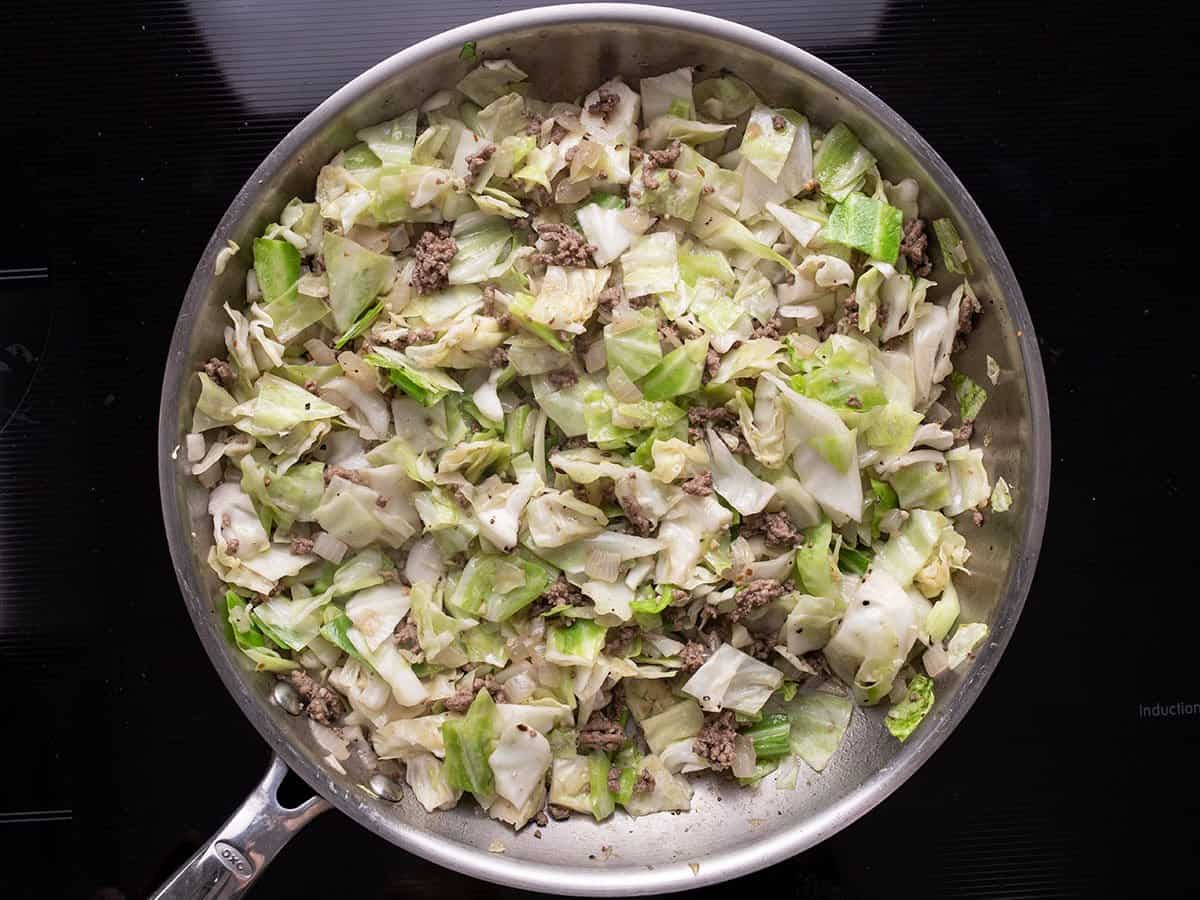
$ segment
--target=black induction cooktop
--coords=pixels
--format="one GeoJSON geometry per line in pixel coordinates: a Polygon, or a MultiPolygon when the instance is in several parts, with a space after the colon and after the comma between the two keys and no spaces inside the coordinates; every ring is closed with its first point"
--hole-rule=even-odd
{"type": "MultiPolygon", "coordinates": [[[[971,713],[927,766],[867,817],[794,860],[705,893],[808,898],[1134,896],[1190,867],[1197,844],[1200,690],[1197,686],[1192,413],[1199,386],[1190,337],[1195,289],[1194,13],[1125,5],[993,2],[714,0],[679,5],[737,20],[805,47],[864,83],[917,127],[961,177],[996,230],[1020,279],[1037,327],[1050,388],[1054,446],[1053,499],[1037,579],[1007,655],[971,713]]],[[[193,264],[226,205],[261,158],[313,106],[347,80],[392,52],[452,25],[531,3],[378,0],[262,2],[63,2],[10,5],[0,31],[4,76],[4,236],[0,243],[0,678],[6,702],[0,750],[0,897],[142,898],[202,842],[262,775],[269,752],[220,686],[184,613],[162,533],[153,456],[157,403],[169,337],[193,264]]],[[[497,897],[517,895],[425,864],[333,813],[303,831],[255,888],[259,898],[497,897]]]]}

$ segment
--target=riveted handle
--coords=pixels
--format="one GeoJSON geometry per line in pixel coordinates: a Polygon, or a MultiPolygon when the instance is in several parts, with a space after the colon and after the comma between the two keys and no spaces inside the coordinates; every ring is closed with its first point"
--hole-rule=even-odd
{"type": "Polygon", "coordinates": [[[278,788],[289,769],[280,757],[273,756],[270,767],[261,782],[209,841],[203,846],[152,895],[153,900],[220,900],[242,896],[292,837],[318,815],[331,807],[326,800],[317,795],[292,809],[281,806],[277,796],[278,788]]]}

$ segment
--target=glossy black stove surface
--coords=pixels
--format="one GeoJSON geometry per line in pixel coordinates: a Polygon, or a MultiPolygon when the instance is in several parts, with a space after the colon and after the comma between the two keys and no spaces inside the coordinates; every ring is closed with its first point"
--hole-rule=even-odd
{"type": "MultiPolygon", "coordinates": [[[[933,759],[880,808],[808,853],[705,896],[728,890],[794,898],[1130,896],[1185,865],[1196,844],[1200,693],[1194,673],[1197,619],[1190,428],[1198,377],[1186,336],[1195,321],[1193,55],[1197,16],[1145,7],[978,2],[714,0],[681,5],[734,19],[802,45],[866,84],[916,126],[962,178],[995,228],[1023,285],[1043,347],[1054,428],[1053,498],[1041,563],[1027,608],[1003,662],[970,715],[933,759]]],[[[158,396],[169,335],[194,262],[225,207],[257,163],[300,117],[341,84],[390,53],[445,28],[518,6],[493,2],[125,2],[30,4],[9,11],[0,32],[5,78],[5,236],[0,242],[0,666],[7,703],[0,753],[0,897],[143,897],[219,825],[263,773],[269,752],[220,686],[185,616],[163,538],[153,457],[158,396]]],[[[324,816],[296,839],[255,888],[259,898],[509,897],[516,894],[426,865],[335,813],[324,816]]]]}

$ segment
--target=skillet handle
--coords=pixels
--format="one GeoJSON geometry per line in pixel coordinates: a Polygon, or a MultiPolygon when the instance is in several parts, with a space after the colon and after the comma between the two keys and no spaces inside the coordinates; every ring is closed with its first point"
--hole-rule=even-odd
{"type": "Polygon", "coordinates": [[[325,799],[315,796],[293,809],[284,808],[278,801],[277,789],[289,770],[281,758],[273,754],[271,764],[263,780],[208,842],[203,846],[152,895],[152,900],[220,900],[242,896],[290,839],[309,822],[331,806],[325,799]]]}

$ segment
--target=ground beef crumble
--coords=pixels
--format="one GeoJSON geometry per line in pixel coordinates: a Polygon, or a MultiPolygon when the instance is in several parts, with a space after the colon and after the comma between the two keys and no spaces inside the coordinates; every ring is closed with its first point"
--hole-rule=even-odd
{"type": "Polygon", "coordinates": [[[777,131],[782,131],[786,129],[787,125],[787,121],[784,116],[778,114],[772,115],[772,126],[777,131]]]}
{"type": "Polygon", "coordinates": [[[804,540],[803,534],[794,524],[785,511],[752,514],[744,517],[740,527],[740,535],[748,538],[762,534],[769,544],[791,547],[803,544],[804,540]]]}
{"type": "Polygon", "coordinates": [[[592,713],[587,722],[579,732],[577,738],[577,743],[579,750],[587,752],[596,749],[612,752],[618,749],[625,740],[625,732],[620,723],[609,718],[603,712],[597,711],[592,713]]]}
{"type": "Polygon", "coordinates": [[[695,496],[710,496],[713,492],[712,476],[711,472],[703,472],[682,483],[681,488],[686,493],[695,496]]]}
{"type": "Polygon", "coordinates": [[[671,143],[667,148],[660,150],[655,150],[644,152],[644,161],[647,167],[661,168],[668,167],[677,162],[682,150],[681,143],[677,140],[671,143]]]}
{"type": "Polygon", "coordinates": [[[312,552],[314,546],[314,542],[311,538],[297,537],[292,539],[290,546],[290,552],[294,555],[304,555],[312,552]]]}
{"type": "Polygon", "coordinates": [[[546,812],[550,818],[556,821],[565,821],[571,816],[572,810],[566,807],[551,803],[546,805],[546,812]]]}
{"type": "Polygon", "coordinates": [[[534,603],[532,609],[534,615],[540,615],[559,606],[579,606],[585,604],[586,599],[581,590],[560,574],[558,577],[534,603]]]}
{"type": "Polygon", "coordinates": [[[326,484],[329,484],[334,477],[339,477],[356,484],[363,484],[363,479],[361,475],[358,471],[338,466],[327,466],[324,470],[323,477],[326,484]]]}
{"type": "Polygon", "coordinates": [[[203,367],[204,372],[212,379],[219,384],[223,386],[229,386],[234,382],[235,376],[232,368],[227,361],[214,357],[207,361],[203,367]]]}
{"type": "Polygon", "coordinates": [[[721,360],[721,354],[716,350],[710,346],[707,351],[703,376],[705,382],[710,381],[718,372],[721,360]]]}
{"type": "Polygon", "coordinates": [[[932,263],[928,254],[928,236],[925,232],[925,220],[917,218],[904,223],[903,234],[899,249],[901,254],[907,259],[911,273],[920,277],[928,276],[932,268],[932,263]]]}
{"type": "Polygon", "coordinates": [[[783,325],[783,318],[777,314],[765,323],[757,324],[753,329],[751,335],[751,339],[766,338],[778,340],[781,336],[783,325]]]}
{"type": "Polygon", "coordinates": [[[462,484],[449,484],[448,488],[455,501],[459,507],[465,510],[470,509],[472,505],[471,500],[462,484]]]}
{"type": "Polygon", "coordinates": [[[475,678],[472,685],[468,687],[459,688],[454,695],[444,701],[446,709],[451,712],[460,713],[465,713],[471,705],[479,691],[486,690],[492,695],[493,699],[500,699],[502,692],[501,688],[492,677],[485,678],[475,678]]]}
{"type": "Polygon", "coordinates": [[[730,614],[730,619],[735,622],[739,621],[754,610],[759,608],[787,593],[787,588],[781,582],[770,579],[758,579],[751,582],[735,596],[735,608],[730,614]]]}
{"type": "Polygon", "coordinates": [[[626,520],[632,529],[640,536],[647,537],[653,533],[656,527],[656,522],[645,514],[637,500],[630,496],[622,497],[618,496],[618,502],[624,513],[626,520]]]}
{"type": "Polygon", "coordinates": [[[955,341],[953,349],[958,351],[964,348],[966,343],[965,338],[974,330],[978,318],[984,311],[979,301],[968,294],[964,293],[959,309],[957,328],[958,336],[955,341]]]}
{"type": "Polygon", "coordinates": [[[579,379],[578,373],[572,368],[560,368],[546,373],[546,380],[555,388],[561,390],[567,389],[575,385],[579,379]]]}
{"type": "Polygon", "coordinates": [[[972,512],[972,518],[973,522],[976,527],[982,527],[985,522],[985,518],[984,514],[981,510],[977,509],[972,512]]]}
{"type": "Polygon", "coordinates": [[[423,327],[422,328],[412,329],[394,338],[383,343],[392,349],[403,352],[408,346],[428,343],[434,341],[437,333],[431,328],[423,327]]]}
{"type": "Polygon", "coordinates": [[[598,300],[598,310],[610,317],[620,300],[621,292],[619,288],[615,287],[606,287],[600,294],[598,300]]]}
{"type": "Polygon", "coordinates": [[[741,431],[737,412],[727,407],[711,407],[695,406],[688,410],[689,427],[688,431],[689,439],[692,443],[702,443],[705,438],[705,426],[709,424],[716,432],[730,434],[738,439],[738,448],[736,452],[743,452],[748,449],[741,431]]]}
{"type": "Polygon", "coordinates": [[[689,641],[680,652],[679,656],[682,664],[681,670],[685,673],[692,673],[699,669],[709,657],[709,651],[704,644],[694,641],[689,641]]]}
{"type": "Polygon", "coordinates": [[[418,293],[423,294],[435,292],[447,286],[450,263],[457,250],[457,244],[445,228],[434,228],[423,233],[414,247],[415,264],[411,278],[411,283],[418,293]]]}
{"type": "Polygon", "coordinates": [[[761,661],[767,661],[772,654],[777,642],[774,638],[760,637],[754,639],[750,645],[745,651],[752,657],[761,661]]]}
{"type": "Polygon", "coordinates": [[[973,435],[974,425],[974,420],[965,420],[959,428],[953,429],[952,436],[955,443],[967,443],[973,435]]]}
{"type": "Polygon", "coordinates": [[[616,657],[625,656],[630,647],[639,634],[639,628],[635,625],[623,625],[617,628],[609,630],[603,651],[606,656],[616,657]]]}
{"type": "Polygon", "coordinates": [[[651,793],[655,788],[656,784],[654,776],[647,770],[643,769],[639,774],[633,788],[634,793],[651,793]]]}
{"type": "Polygon", "coordinates": [[[641,181],[643,187],[647,190],[655,190],[658,186],[656,171],[661,168],[669,168],[676,163],[681,153],[682,149],[679,141],[674,141],[666,148],[661,150],[645,151],[641,153],[642,170],[641,181]]]}
{"type": "Polygon", "coordinates": [[[535,263],[568,267],[587,267],[589,256],[597,250],[594,245],[588,244],[581,234],[569,226],[561,223],[545,223],[537,226],[538,240],[538,251],[532,256],[535,263]]]}
{"type": "Polygon", "coordinates": [[[661,321],[657,327],[657,331],[661,347],[664,353],[669,352],[681,346],[683,343],[676,325],[668,321],[661,321]]]}
{"type": "Polygon", "coordinates": [[[491,368],[496,369],[503,369],[507,367],[508,363],[508,349],[503,346],[497,346],[489,353],[488,363],[491,368]]]}
{"type": "Polygon", "coordinates": [[[396,625],[393,634],[393,640],[399,647],[416,651],[419,647],[418,630],[416,624],[408,619],[406,619],[396,625]]]}
{"type": "Polygon", "coordinates": [[[597,99],[587,106],[587,112],[594,115],[599,115],[607,122],[612,113],[620,103],[620,96],[616,93],[602,88],[598,90],[597,99]]]}
{"type": "Polygon", "coordinates": [[[512,320],[511,315],[497,296],[496,288],[490,284],[484,287],[482,296],[483,304],[481,312],[484,316],[496,319],[502,330],[511,330],[512,320]]]}
{"type": "Polygon", "coordinates": [[[607,778],[607,786],[609,791],[614,794],[620,793],[622,769],[614,766],[610,768],[607,778]]]}
{"type": "Polygon", "coordinates": [[[733,763],[735,755],[734,741],[736,737],[733,712],[728,709],[720,713],[707,715],[705,723],[692,745],[696,754],[708,760],[715,771],[726,771],[733,763]]]}
{"type": "Polygon", "coordinates": [[[469,155],[464,159],[468,170],[468,180],[473,182],[484,168],[495,153],[497,148],[497,144],[490,144],[469,155]]]}
{"type": "Polygon", "coordinates": [[[327,726],[335,724],[345,714],[345,707],[341,697],[332,689],[318,682],[302,669],[296,669],[282,677],[297,691],[305,714],[314,721],[327,726]]]}

